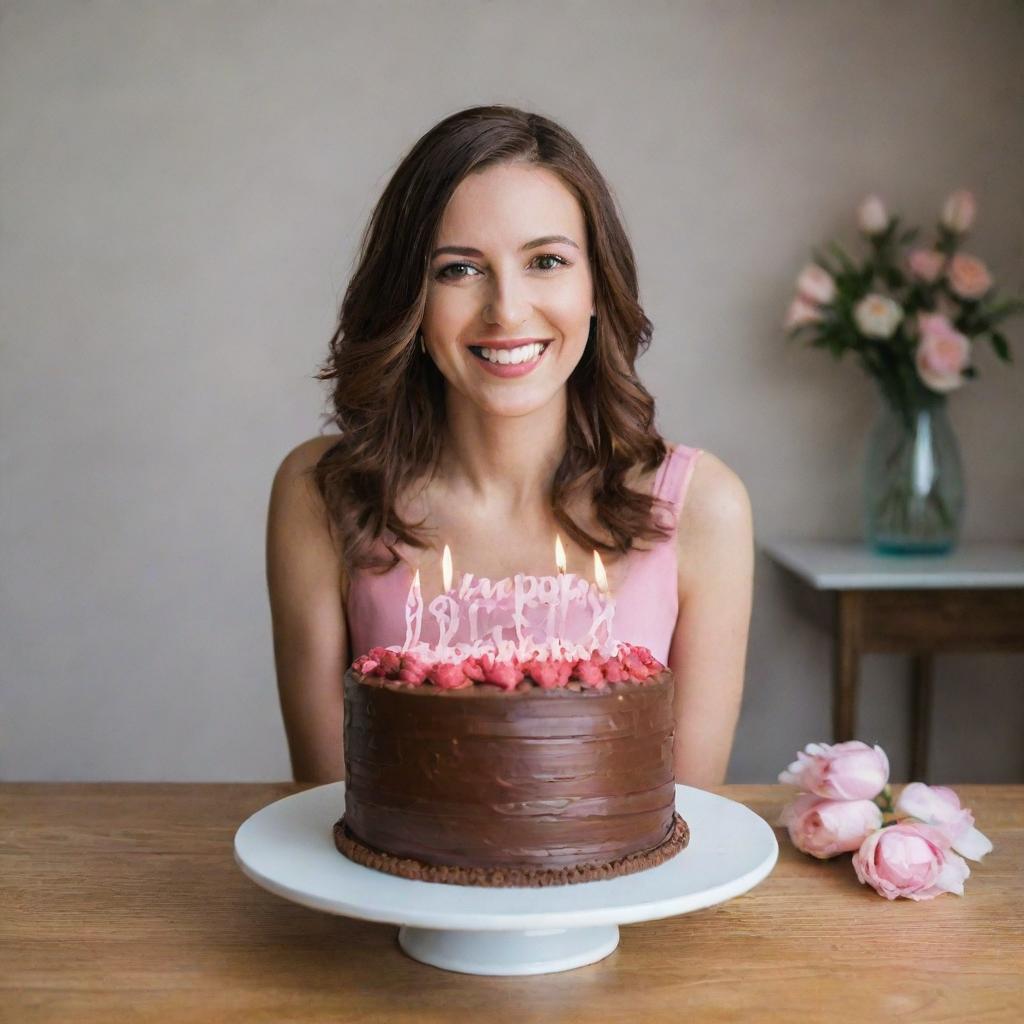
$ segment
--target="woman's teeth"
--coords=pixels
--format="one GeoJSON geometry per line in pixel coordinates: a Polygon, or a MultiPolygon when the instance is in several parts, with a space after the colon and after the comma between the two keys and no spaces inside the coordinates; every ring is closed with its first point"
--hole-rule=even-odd
{"type": "Polygon", "coordinates": [[[534,360],[538,357],[546,346],[542,343],[535,343],[511,349],[494,349],[473,347],[473,351],[492,363],[513,365],[534,360]]]}

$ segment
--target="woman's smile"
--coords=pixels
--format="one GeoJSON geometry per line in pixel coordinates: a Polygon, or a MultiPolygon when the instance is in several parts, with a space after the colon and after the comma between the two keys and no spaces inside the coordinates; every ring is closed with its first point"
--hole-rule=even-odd
{"type": "Polygon", "coordinates": [[[530,373],[541,361],[545,352],[550,344],[550,340],[527,340],[522,344],[510,346],[506,343],[474,346],[469,346],[469,350],[484,371],[499,377],[518,377],[530,373]]]}

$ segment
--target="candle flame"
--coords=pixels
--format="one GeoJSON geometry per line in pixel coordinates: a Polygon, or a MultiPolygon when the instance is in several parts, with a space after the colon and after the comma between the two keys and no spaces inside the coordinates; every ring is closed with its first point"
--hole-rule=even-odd
{"type": "Polygon", "coordinates": [[[558,574],[563,575],[566,571],[566,557],[564,549],[559,536],[556,532],[555,549],[555,557],[558,574]]]}
{"type": "Polygon", "coordinates": [[[608,582],[604,567],[598,552],[594,549],[594,564],[595,578],[598,586],[602,593],[607,595],[609,591],[608,582]]]}
{"type": "Polygon", "coordinates": [[[452,580],[452,560],[449,546],[446,544],[444,548],[442,561],[443,579],[443,586],[444,592],[448,592],[451,588],[452,580]]]}
{"type": "Polygon", "coordinates": [[[413,583],[413,587],[416,592],[420,592],[420,573],[418,568],[417,568],[414,575],[413,583]]]}

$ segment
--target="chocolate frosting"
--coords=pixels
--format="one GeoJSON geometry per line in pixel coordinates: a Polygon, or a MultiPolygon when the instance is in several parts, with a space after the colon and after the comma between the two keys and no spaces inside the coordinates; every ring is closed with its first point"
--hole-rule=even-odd
{"type": "Polygon", "coordinates": [[[409,686],[349,670],[344,679],[346,798],[344,829],[365,848],[427,864],[461,867],[565,867],[613,862],[661,846],[674,831],[673,678],[667,669],[645,682],[612,683],[597,689],[574,683],[563,689],[546,690],[526,681],[510,692],[486,684],[454,690],[409,686]]]}

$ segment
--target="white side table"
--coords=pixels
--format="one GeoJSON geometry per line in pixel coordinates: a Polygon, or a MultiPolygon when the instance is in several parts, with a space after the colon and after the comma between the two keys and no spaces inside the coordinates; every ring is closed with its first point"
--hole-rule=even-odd
{"type": "Polygon", "coordinates": [[[774,540],[758,545],[796,581],[795,600],[833,632],[833,743],[854,739],[860,655],[867,652],[908,652],[912,657],[911,780],[926,781],[934,654],[943,652],[1024,651],[1024,544],[963,543],[949,555],[909,556],[881,555],[870,550],[865,542],[774,540]]]}

